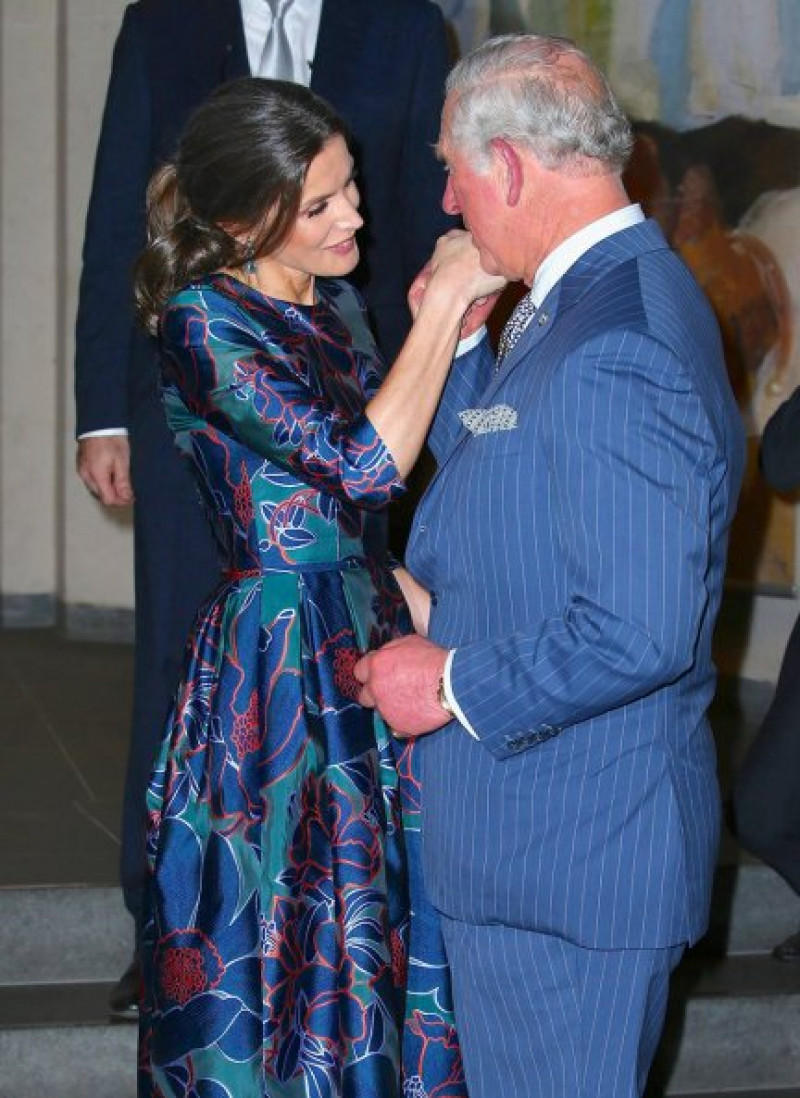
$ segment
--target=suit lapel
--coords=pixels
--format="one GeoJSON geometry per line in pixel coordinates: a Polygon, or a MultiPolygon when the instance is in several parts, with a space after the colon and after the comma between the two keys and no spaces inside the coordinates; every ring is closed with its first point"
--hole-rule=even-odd
{"type": "Polygon", "coordinates": [[[646,251],[667,246],[662,234],[654,222],[644,222],[620,231],[602,240],[584,252],[556,285],[551,290],[498,373],[499,378],[506,377],[551,330],[557,318],[570,309],[605,275],[614,268],[646,251]]]}
{"type": "Polygon", "coordinates": [[[203,26],[207,28],[207,40],[212,46],[221,50],[221,57],[218,83],[223,83],[229,80],[250,75],[246,44],[239,0],[205,0],[205,18],[201,21],[203,26]]]}
{"type": "MultiPolygon", "coordinates": [[[[525,330],[499,367],[494,372],[481,398],[479,408],[490,408],[493,396],[513,371],[549,334],[552,328],[559,302],[560,284],[557,284],[539,309],[533,315],[525,330]]],[[[441,473],[467,439],[471,437],[471,432],[465,427],[458,436],[450,451],[438,467],[437,476],[441,473]]]]}
{"type": "Polygon", "coordinates": [[[364,39],[364,28],[370,17],[368,5],[362,0],[323,0],[317,44],[312,67],[310,86],[314,92],[337,105],[342,101],[342,92],[359,79],[359,59],[364,39]]]}
{"type": "MultiPolygon", "coordinates": [[[[598,280],[615,267],[645,252],[669,247],[655,222],[646,221],[611,236],[589,249],[551,290],[519,339],[490,381],[480,401],[480,408],[490,407],[493,399],[499,389],[516,369],[547,340],[556,325],[598,280]]],[[[438,476],[472,433],[464,429],[458,437],[449,453],[440,466],[438,476]]]]}
{"type": "Polygon", "coordinates": [[[561,299],[562,283],[558,283],[552,289],[543,303],[533,316],[517,342],[495,372],[482,400],[488,403],[496,391],[535,348],[546,339],[555,324],[556,318],[563,311],[561,299]]]}
{"type": "Polygon", "coordinates": [[[508,377],[549,335],[559,320],[603,277],[616,267],[648,251],[659,250],[669,247],[659,227],[652,221],[645,221],[607,237],[584,253],[551,290],[514,347],[493,378],[484,395],[483,401],[488,402],[508,377]]]}

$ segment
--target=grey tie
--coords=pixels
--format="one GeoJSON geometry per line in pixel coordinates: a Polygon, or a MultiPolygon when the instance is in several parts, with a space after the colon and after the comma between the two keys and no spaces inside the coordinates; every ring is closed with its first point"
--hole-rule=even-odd
{"type": "Polygon", "coordinates": [[[505,325],[500,336],[496,361],[497,365],[508,355],[524,332],[538,309],[533,300],[530,291],[518,303],[505,325]]]}
{"type": "Polygon", "coordinates": [[[264,45],[257,75],[263,77],[291,81],[295,80],[293,53],[285,24],[285,17],[292,0],[264,0],[272,10],[273,21],[264,45]]]}

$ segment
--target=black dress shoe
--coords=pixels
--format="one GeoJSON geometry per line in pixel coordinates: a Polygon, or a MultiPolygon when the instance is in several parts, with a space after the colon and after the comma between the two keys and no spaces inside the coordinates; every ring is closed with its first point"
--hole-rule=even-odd
{"type": "Polygon", "coordinates": [[[796,963],[800,963],[800,931],[799,931],[774,947],[772,951],[772,957],[777,960],[783,962],[796,963]]]}
{"type": "Polygon", "coordinates": [[[140,962],[135,958],[111,990],[108,1001],[110,1020],[121,1022],[138,1022],[142,980],[140,962]]]}

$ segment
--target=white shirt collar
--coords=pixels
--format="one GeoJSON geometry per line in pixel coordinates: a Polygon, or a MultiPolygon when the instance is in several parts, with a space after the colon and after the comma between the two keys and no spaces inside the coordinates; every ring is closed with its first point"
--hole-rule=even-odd
{"type": "MultiPolygon", "coordinates": [[[[296,80],[308,85],[311,75],[311,66],[316,48],[323,0],[293,0],[286,16],[286,28],[292,47],[296,80]]],[[[264,0],[240,0],[240,6],[250,69],[250,73],[257,73],[268,30],[272,24],[271,8],[264,0]]]]}
{"type": "Polygon", "coordinates": [[[585,252],[602,240],[645,219],[639,204],[631,204],[591,222],[565,240],[548,255],[537,270],[531,290],[531,297],[535,307],[539,308],[549,292],[553,287],[585,252]]]}

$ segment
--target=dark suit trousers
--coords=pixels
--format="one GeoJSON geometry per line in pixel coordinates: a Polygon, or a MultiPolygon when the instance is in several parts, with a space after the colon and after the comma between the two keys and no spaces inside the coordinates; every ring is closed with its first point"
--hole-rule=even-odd
{"type": "Polygon", "coordinates": [[[202,509],[188,463],[179,456],[166,422],[162,405],[153,385],[153,393],[137,401],[130,425],[131,465],[135,494],[135,609],[136,645],[133,716],[123,808],[121,866],[121,877],[126,906],[135,918],[138,936],[145,875],[145,795],[153,761],[180,675],[185,644],[198,609],[220,580],[220,564],[211,529],[202,509]]]}
{"type": "Polygon", "coordinates": [[[735,831],[742,845],[777,871],[800,895],[800,619],[797,620],[788,641],[772,703],[734,785],[732,803],[735,831]]]}

